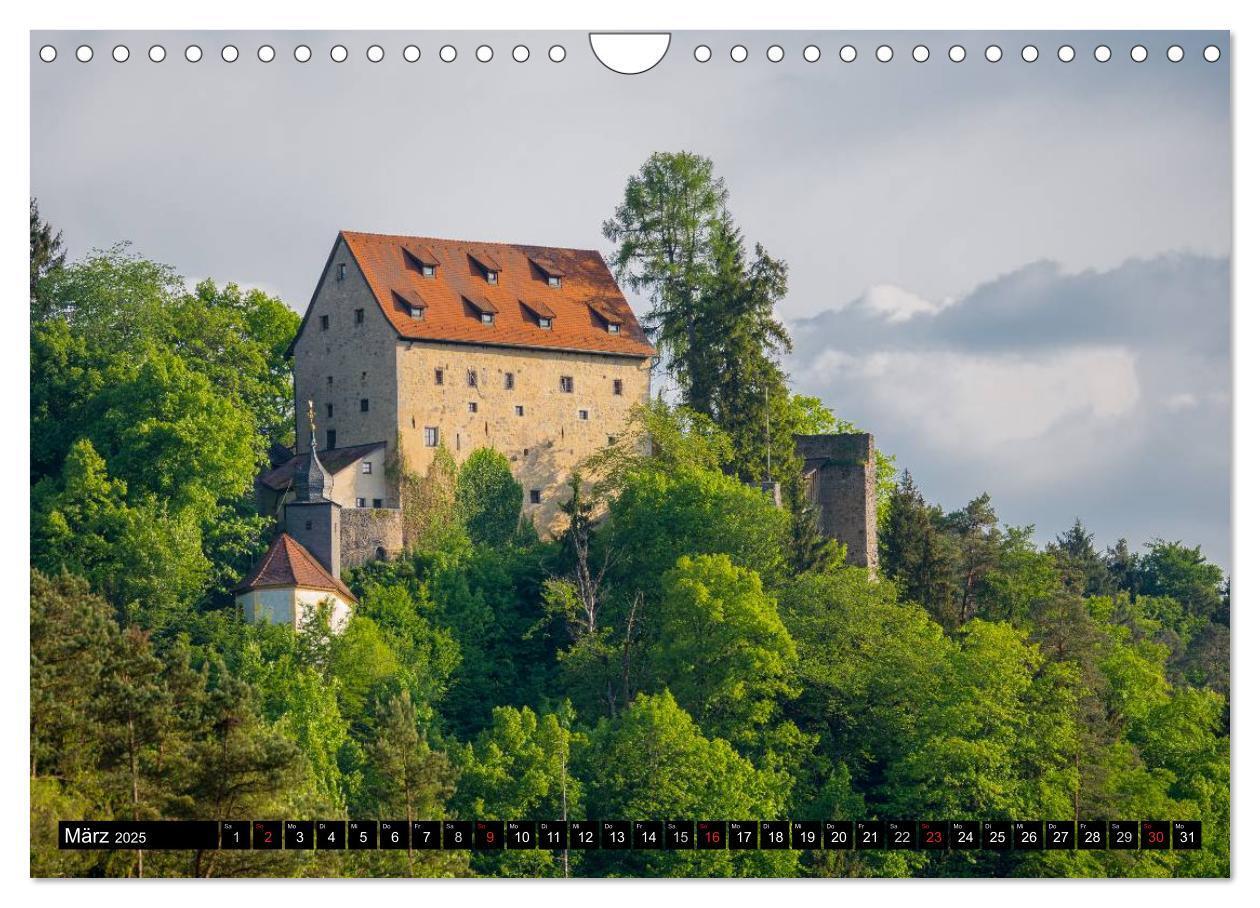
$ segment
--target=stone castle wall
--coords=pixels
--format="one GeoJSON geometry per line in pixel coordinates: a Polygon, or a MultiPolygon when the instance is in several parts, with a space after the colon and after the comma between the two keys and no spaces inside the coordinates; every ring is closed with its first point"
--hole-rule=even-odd
{"type": "Polygon", "coordinates": [[[403,550],[403,531],[402,512],[398,509],[348,508],[341,511],[341,565],[343,569],[355,567],[382,557],[393,558],[403,550]]]}
{"type": "Polygon", "coordinates": [[[584,353],[432,342],[400,342],[397,355],[399,434],[408,468],[422,475],[427,471],[436,449],[425,444],[425,428],[437,427],[441,442],[460,464],[477,448],[490,447],[504,453],[523,488],[523,514],[544,534],[555,531],[564,517],[558,508],[568,498],[567,478],[580,461],[606,445],[623,430],[632,406],[649,401],[650,360],[584,353]],[[562,390],[561,377],[571,378],[572,392],[562,390]],[[540,502],[531,504],[531,491],[537,491],[540,502]],[[476,386],[469,385],[469,371],[476,374],[476,386]],[[436,371],[442,370],[442,385],[436,384],[436,371]],[[613,388],[620,381],[620,394],[613,388]]]}

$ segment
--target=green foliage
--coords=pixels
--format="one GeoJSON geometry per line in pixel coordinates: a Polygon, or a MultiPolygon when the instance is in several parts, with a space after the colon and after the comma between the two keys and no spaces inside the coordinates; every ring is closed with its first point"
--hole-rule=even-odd
{"type": "Polygon", "coordinates": [[[758,574],[735,566],[727,555],[703,555],[692,558],[684,555],[662,580],[663,593],[650,656],[654,681],[672,693],[682,709],[686,710],[706,732],[739,743],[750,743],[775,714],[780,700],[796,694],[792,682],[796,658],[795,644],[780,620],[774,599],[764,592],[758,574]]]}
{"type": "MultiPolygon", "coordinates": [[[[785,817],[791,780],[783,774],[756,767],[720,738],[706,738],[689,715],[666,693],[638,696],[619,717],[599,721],[579,758],[580,771],[587,780],[587,815],[594,817],[785,817]]],[[[795,852],[752,851],[694,852],[593,852],[588,872],[660,876],[791,876],[798,858],[795,852]]]]}
{"type": "Polygon", "coordinates": [[[785,546],[789,517],[760,491],[718,472],[685,467],[667,474],[655,471],[632,474],[626,478],[624,491],[612,504],[608,528],[611,544],[624,554],[616,569],[618,578],[647,592],[656,592],[664,574],[672,568],[680,555],[727,554],[735,564],[754,571],[771,587],[782,581],[786,568],[785,546]]]}
{"type": "Polygon", "coordinates": [[[42,306],[39,300],[39,284],[48,274],[59,269],[64,265],[65,257],[61,230],[54,234],[51,225],[42,220],[36,200],[32,197],[30,201],[30,290],[31,316],[33,321],[43,315],[42,306]]]}
{"type": "Polygon", "coordinates": [[[523,487],[513,476],[507,458],[500,452],[487,448],[481,448],[472,452],[460,468],[455,489],[456,503],[471,540],[476,544],[503,545],[513,537],[519,527],[523,502],[523,487]]]}

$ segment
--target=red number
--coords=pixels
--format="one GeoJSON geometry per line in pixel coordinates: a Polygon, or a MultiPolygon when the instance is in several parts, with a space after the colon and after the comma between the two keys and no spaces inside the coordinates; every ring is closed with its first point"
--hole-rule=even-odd
{"type": "Polygon", "coordinates": [[[942,841],[942,833],[939,831],[927,831],[927,844],[940,844],[942,841]]]}
{"type": "Polygon", "coordinates": [[[487,829],[486,834],[486,840],[488,844],[493,844],[495,840],[495,835],[493,831],[487,829]]]}

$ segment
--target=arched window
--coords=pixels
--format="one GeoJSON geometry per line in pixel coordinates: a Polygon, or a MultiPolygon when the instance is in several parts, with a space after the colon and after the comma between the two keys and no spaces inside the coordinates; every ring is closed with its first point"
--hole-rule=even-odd
{"type": "Polygon", "coordinates": [[[376,550],[376,556],[377,560],[385,560],[387,556],[385,548],[382,546],[378,546],[376,550]]]}

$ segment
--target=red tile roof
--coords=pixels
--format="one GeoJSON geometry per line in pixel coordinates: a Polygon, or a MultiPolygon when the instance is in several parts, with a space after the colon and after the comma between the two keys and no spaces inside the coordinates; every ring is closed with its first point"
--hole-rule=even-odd
{"type": "Polygon", "coordinates": [[[401,338],[582,351],[647,358],[655,352],[598,251],[346,232],[340,233],[359,266],[380,307],[401,338]],[[416,292],[426,304],[423,319],[414,319],[398,297],[406,291],[416,292]],[[551,329],[540,328],[529,310],[539,305],[555,312],[551,329]],[[416,262],[419,257],[438,259],[435,277],[423,278],[416,262]],[[498,267],[498,284],[490,285],[474,260],[498,267]],[[475,314],[475,309],[488,305],[483,311],[497,312],[493,324],[484,324],[475,314]],[[547,272],[564,276],[560,287],[548,287],[547,272]],[[618,334],[608,333],[605,320],[621,324],[618,334]]]}
{"type": "Polygon", "coordinates": [[[333,577],[307,549],[286,533],[281,533],[272,543],[267,551],[251,571],[233,591],[238,593],[266,587],[297,587],[338,593],[348,602],[357,603],[357,599],[341,581],[333,577]]]}

